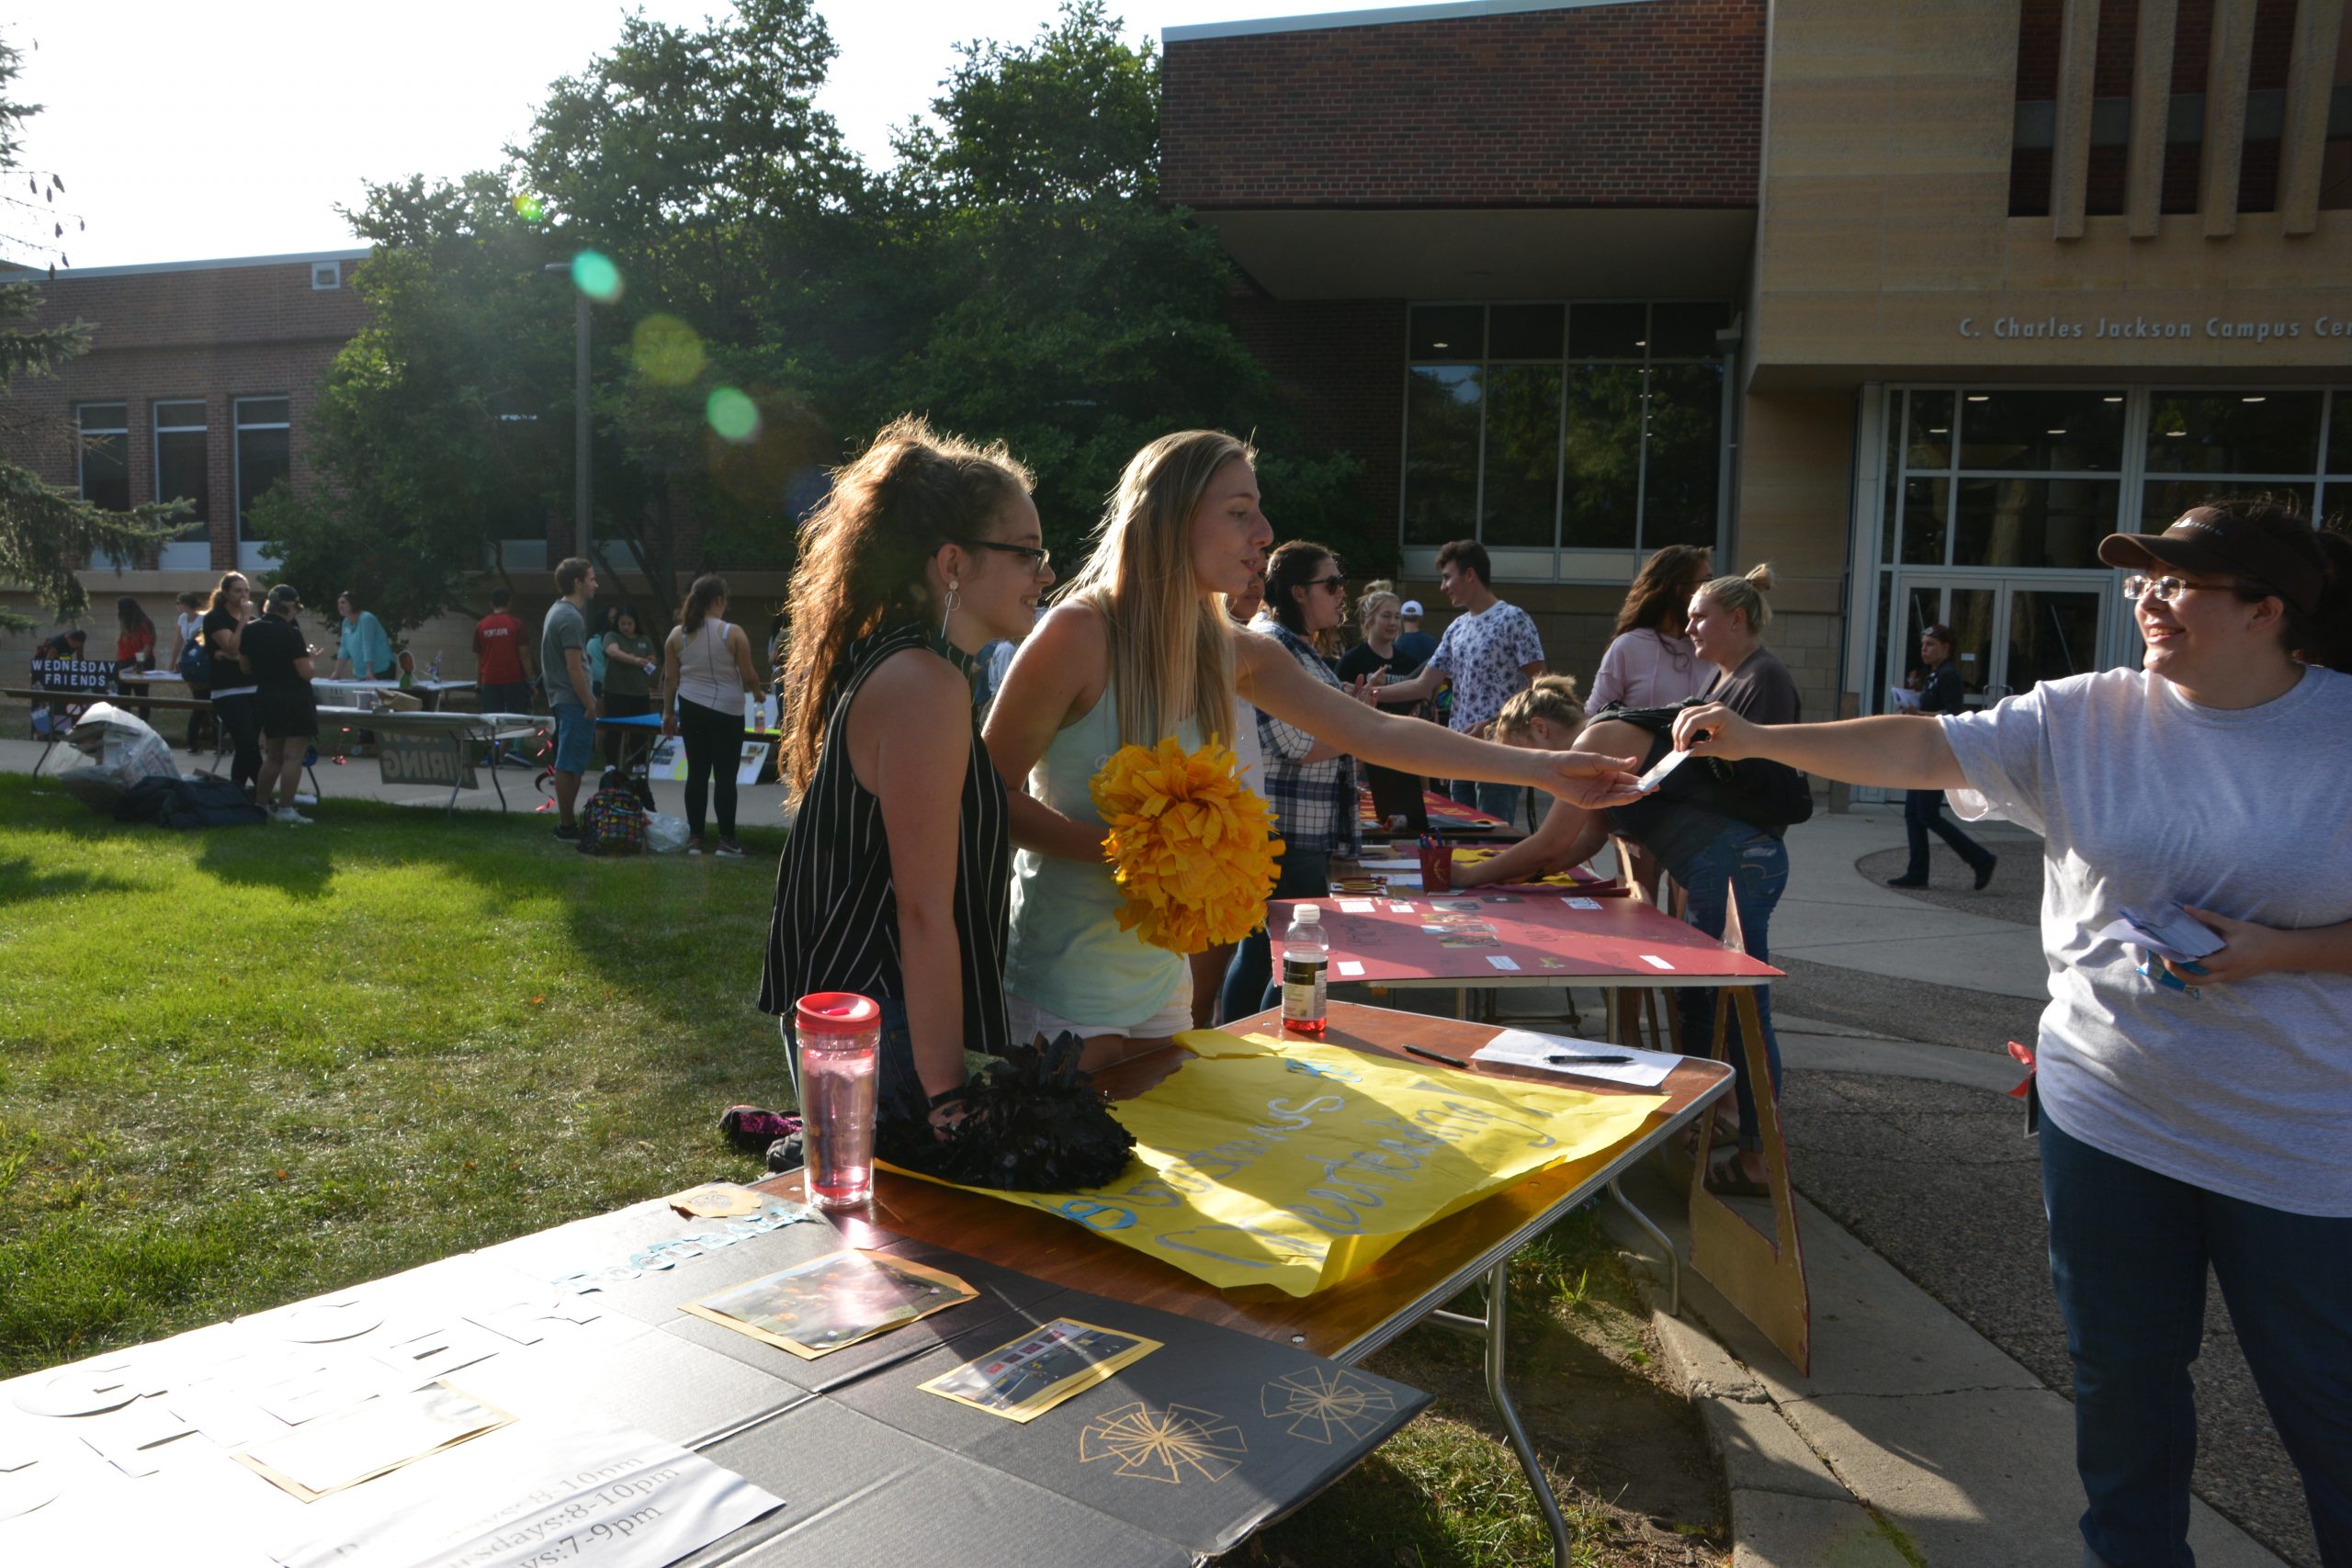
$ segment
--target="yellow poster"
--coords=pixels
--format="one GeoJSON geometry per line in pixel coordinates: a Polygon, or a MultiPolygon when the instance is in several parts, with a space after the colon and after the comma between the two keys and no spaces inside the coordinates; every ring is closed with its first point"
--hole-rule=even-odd
{"type": "Polygon", "coordinates": [[[1136,1162],[1117,1183],[1081,1192],[989,1194],[1037,1207],[1172,1264],[1220,1288],[1268,1284],[1298,1297],[1329,1286],[1374,1260],[1409,1234],[1536,1170],[1598,1152],[1637,1131],[1665,1097],[1590,1092],[1482,1077],[1435,1066],[1426,1069],[1337,1047],[1199,1031],[1179,1040],[1203,1055],[1147,1093],[1111,1108],[1136,1138],[1136,1162]]]}

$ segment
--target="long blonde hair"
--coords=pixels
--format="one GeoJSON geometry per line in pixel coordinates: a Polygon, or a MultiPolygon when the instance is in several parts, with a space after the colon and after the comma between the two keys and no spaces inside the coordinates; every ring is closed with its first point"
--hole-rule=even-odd
{"type": "Polygon", "coordinates": [[[1110,683],[1122,743],[1151,745],[1191,717],[1208,739],[1223,741],[1230,731],[1235,694],[1231,629],[1215,597],[1199,591],[1191,560],[1191,523],[1216,473],[1232,460],[1255,461],[1250,445],[1221,431],[1192,430],[1163,436],[1145,446],[1128,463],[1094,533],[1091,552],[1063,597],[1092,606],[1106,623],[1110,683]]]}

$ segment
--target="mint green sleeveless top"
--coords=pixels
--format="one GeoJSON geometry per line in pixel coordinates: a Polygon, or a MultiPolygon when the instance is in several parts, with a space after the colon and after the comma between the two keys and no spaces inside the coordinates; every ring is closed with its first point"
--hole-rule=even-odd
{"type": "MultiPolygon", "coordinates": [[[[1146,943],[1137,932],[1119,929],[1115,917],[1125,902],[1106,861],[1083,863],[1024,850],[1016,854],[1005,987],[1008,993],[1076,1023],[1127,1028],[1148,1020],[1190,986],[1189,966],[1182,956],[1146,943]]],[[[1029,794],[1080,823],[1102,823],[1090,795],[1091,781],[1119,746],[1114,696],[1107,688],[1089,714],[1058,732],[1029,776],[1029,794]]],[[[1176,730],[1182,744],[1191,750],[1204,743],[1198,725],[1188,720],[1176,730]]]]}

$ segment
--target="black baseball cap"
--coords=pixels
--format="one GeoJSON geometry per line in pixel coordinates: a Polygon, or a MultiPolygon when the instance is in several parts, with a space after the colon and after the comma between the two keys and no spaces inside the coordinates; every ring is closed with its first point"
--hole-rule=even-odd
{"type": "Polygon", "coordinates": [[[2328,561],[2310,524],[2283,508],[2269,503],[2222,503],[2192,508],[2160,535],[2117,534],[2107,536],[2098,548],[2098,558],[2112,566],[2137,570],[2174,570],[2236,579],[2276,594],[2305,615],[2315,613],[2328,572],[2328,561]]]}

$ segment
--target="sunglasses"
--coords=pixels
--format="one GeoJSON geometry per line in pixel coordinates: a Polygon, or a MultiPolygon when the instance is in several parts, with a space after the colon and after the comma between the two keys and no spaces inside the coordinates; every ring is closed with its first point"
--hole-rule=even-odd
{"type": "Polygon", "coordinates": [[[1336,592],[1343,592],[1348,580],[1342,575],[1335,574],[1322,578],[1308,581],[1304,586],[1327,589],[1336,592]]]}
{"type": "Polygon", "coordinates": [[[1041,573],[1050,566],[1050,552],[1048,548],[979,538],[957,538],[954,542],[971,547],[984,548],[1021,557],[1027,560],[1034,573],[1041,573]]]}

